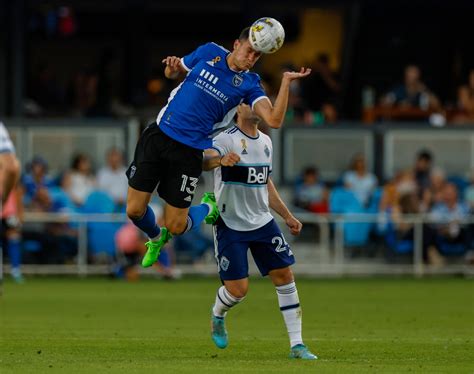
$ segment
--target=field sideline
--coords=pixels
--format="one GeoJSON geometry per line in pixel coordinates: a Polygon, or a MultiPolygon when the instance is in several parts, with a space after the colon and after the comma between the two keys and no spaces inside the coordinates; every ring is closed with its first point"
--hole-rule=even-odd
{"type": "Polygon", "coordinates": [[[321,358],[313,363],[287,359],[289,344],[274,290],[268,279],[252,278],[249,295],[243,303],[230,312],[227,325],[230,343],[226,350],[217,350],[210,339],[209,322],[210,307],[219,281],[213,278],[187,278],[174,282],[146,279],[133,283],[102,278],[28,278],[25,284],[17,285],[7,281],[0,299],[0,373],[113,373],[304,373],[308,372],[333,373],[474,373],[474,281],[456,278],[410,279],[297,279],[303,311],[303,335],[307,344],[321,358]]]}

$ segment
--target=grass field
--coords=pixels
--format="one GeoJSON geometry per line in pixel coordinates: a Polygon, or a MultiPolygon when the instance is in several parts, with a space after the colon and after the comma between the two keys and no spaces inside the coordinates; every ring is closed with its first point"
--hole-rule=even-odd
{"type": "Polygon", "coordinates": [[[371,279],[297,280],[303,311],[303,334],[306,344],[321,357],[318,361],[306,362],[287,359],[289,344],[274,290],[267,279],[252,279],[249,295],[243,303],[230,312],[227,320],[230,342],[228,349],[219,350],[213,346],[209,333],[209,314],[215,291],[219,284],[216,279],[185,279],[173,282],[145,279],[135,283],[107,279],[29,278],[23,286],[7,282],[0,300],[0,373],[107,373],[111,372],[132,373],[315,373],[401,373],[408,372],[431,373],[474,373],[474,281],[452,278],[423,279],[371,279]]]}

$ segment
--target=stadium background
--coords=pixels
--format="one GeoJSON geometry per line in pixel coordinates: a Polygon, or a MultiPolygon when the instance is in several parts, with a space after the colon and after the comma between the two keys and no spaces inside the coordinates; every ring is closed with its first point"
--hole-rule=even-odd
{"type": "MultiPolygon", "coordinates": [[[[474,178],[474,118],[459,120],[458,93],[474,67],[473,37],[474,7],[471,1],[299,1],[169,2],[145,0],[89,1],[0,0],[0,116],[14,141],[25,175],[31,170],[32,161],[45,165],[52,180],[49,198],[57,204],[34,208],[25,201],[20,282],[16,284],[10,275],[10,259],[4,247],[4,281],[0,303],[0,370],[7,372],[67,370],[73,372],[96,372],[100,370],[186,372],[192,369],[213,372],[233,367],[234,371],[311,372],[310,365],[293,366],[285,360],[286,342],[270,285],[256,276],[255,267],[250,267],[254,288],[230,327],[235,345],[232,351],[216,352],[207,340],[208,309],[217,283],[209,227],[170,249],[164,267],[147,270],[132,265],[135,259],[117,248],[115,235],[126,219],[120,207],[98,207],[102,195],[94,195],[85,209],[68,208],[58,185],[78,151],[91,159],[94,174],[104,165],[107,152],[112,146],[122,150],[127,165],[141,129],[153,120],[174,84],[163,79],[161,59],[168,55],[182,55],[210,40],[229,48],[240,30],[257,18],[268,15],[281,21],[287,33],[284,47],[274,55],[264,56],[256,68],[272,93],[284,68],[312,65],[317,54],[325,53],[339,86],[335,107],[337,116],[293,102],[283,130],[269,131],[275,146],[274,178],[284,199],[306,226],[300,238],[287,237],[298,259],[295,268],[305,312],[304,335],[321,357],[320,367],[328,372],[472,372],[473,262],[469,244],[444,248],[442,264],[427,263],[423,253],[422,225],[430,219],[425,215],[411,214],[404,217],[416,227],[409,247],[396,246],[387,233],[379,203],[384,190],[401,170],[413,168],[418,151],[427,149],[434,157],[434,170],[458,187],[460,201],[474,178]],[[423,81],[440,102],[438,106],[405,112],[383,108],[380,103],[386,93],[403,80],[404,69],[411,64],[419,66],[423,81]],[[354,154],[363,154],[369,172],[378,178],[370,204],[347,211],[336,204],[343,176],[354,154]],[[328,212],[318,213],[297,206],[295,196],[304,167],[316,166],[330,194],[328,212]],[[26,232],[39,232],[54,240],[54,251],[47,240],[28,236],[26,232]],[[159,320],[158,330],[148,328],[159,320]]],[[[204,173],[196,196],[212,187],[212,174],[204,173]]],[[[467,227],[474,222],[471,213],[464,218],[467,227]]],[[[345,207],[350,205],[343,195],[339,201],[345,207]]]]}

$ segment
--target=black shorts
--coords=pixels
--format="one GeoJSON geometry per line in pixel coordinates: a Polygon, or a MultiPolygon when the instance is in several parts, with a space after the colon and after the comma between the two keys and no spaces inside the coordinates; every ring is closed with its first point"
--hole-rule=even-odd
{"type": "Polygon", "coordinates": [[[152,123],[141,134],[135,150],[134,159],[126,172],[129,186],[137,190],[152,193],[156,187],[159,196],[172,206],[179,208],[186,208],[190,206],[202,171],[203,151],[186,145],[175,140],[166,135],[156,124],[152,123]]]}

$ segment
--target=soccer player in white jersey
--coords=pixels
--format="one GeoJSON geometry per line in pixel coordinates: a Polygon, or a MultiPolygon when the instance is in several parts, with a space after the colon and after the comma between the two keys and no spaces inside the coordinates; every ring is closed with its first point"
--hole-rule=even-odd
{"type": "Polygon", "coordinates": [[[280,89],[273,105],[262,88],[258,74],[249,71],[259,59],[261,54],[252,48],[249,41],[249,28],[245,28],[234,42],[232,52],[214,43],[204,44],[191,53],[183,57],[169,56],[164,59],[166,78],[177,79],[182,73],[187,75],[177,88],[172,91],[166,105],[159,113],[156,121],[148,126],[141,135],[135,151],[134,159],[127,170],[129,184],[127,200],[127,214],[134,224],[148,235],[147,252],[142,261],[143,267],[151,266],[156,260],[163,245],[174,235],[181,234],[198,225],[205,219],[207,223],[211,223],[217,219],[218,212],[211,195],[205,195],[199,205],[189,208],[202,170],[203,151],[211,146],[211,136],[216,128],[225,127],[235,114],[235,108],[242,102],[252,106],[253,110],[272,128],[281,128],[287,108],[290,83],[294,80],[305,77],[310,74],[310,69],[303,68],[298,72],[283,72],[280,89]],[[164,210],[164,226],[161,230],[156,221],[153,211],[148,205],[154,189],[166,203],[164,210]]]}
{"type": "Polygon", "coordinates": [[[0,202],[1,204],[5,203],[11,191],[17,182],[20,176],[20,164],[15,154],[15,149],[7,130],[3,123],[0,121],[0,198],[1,196],[0,202]]]}
{"type": "Polygon", "coordinates": [[[211,325],[212,338],[217,347],[226,348],[228,344],[227,332],[225,328],[224,319],[228,311],[243,300],[249,288],[247,252],[249,248],[262,276],[268,275],[275,286],[279,304],[287,329],[290,341],[290,357],[311,360],[318,359],[304,344],[302,338],[302,314],[294,277],[290,267],[295,261],[289,245],[270,212],[270,207],[283,218],[292,235],[299,235],[303,225],[292,214],[280,197],[270,177],[272,166],[272,146],[271,139],[257,129],[259,119],[247,104],[241,104],[237,111],[237,126],[227,129],[214,138],[212,149],[206,150],[203,166],[204,170],[214,169],[214,189],[220,215],[214,226],[215,252],[220,277],[224,285],[218,289],[212,310],[211,325]]]}

